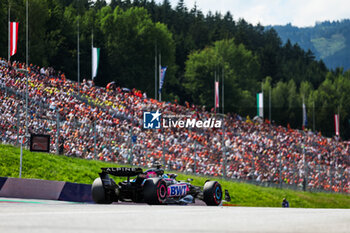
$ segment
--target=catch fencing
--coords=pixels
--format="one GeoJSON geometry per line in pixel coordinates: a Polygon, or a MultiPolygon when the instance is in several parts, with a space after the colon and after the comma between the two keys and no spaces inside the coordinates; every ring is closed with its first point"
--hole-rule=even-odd
{"type": "MultiPolygon", "coordinates": [[[[300,190],[349,193],[350,176],[349,166],[345,167],[341,165],[350,164],[349,157],[337,152],[336,159],[329,159],[330,155],[323,155],[322,158],[311,150],[300,145],[293,145],[298,153],[291,154],[282,152],[272,157],[266,152],[272,148],[266,145],[259,145],[261,152],[257,153],[256,150],[241,151],[233,143],[226,143],[221,136],[213,143],[204,143],[205,139],[209,133],[204,130],[190,129],[185,133],[180,133],[179,129],[143,130],[140,121],[106,106],[99,106],[82,96],[73,95],[74,108],[88,107],[101,110],[107,115],[95,119],[88,113],[81,115],[74,114],[70,108],[60,109],[47,99],[28,96],[28,132],[38,134],[49,134],[51,138],[50,153],[60,154],[87,159],[94,159],[146,167],[152,166],[155,161],[161,161],[167,170],[181,171],[189,174],[220,177],[224,175],[226,179],[269,187],[288,188],[300,190]],[[193,133],[197,137],[190,137],[193,133]]],[[[25,92],[1,84],[0,93],[2,101],[0,108],[2,114],[0,120],[1,141],[6,144],[19,145],[19,138],[25,136],[26,113],[25,108],[25,92]]]]}

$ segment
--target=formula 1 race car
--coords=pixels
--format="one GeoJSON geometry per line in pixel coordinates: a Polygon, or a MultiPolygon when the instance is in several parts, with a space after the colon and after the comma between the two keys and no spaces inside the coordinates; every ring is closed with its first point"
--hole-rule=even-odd
{"type": "MultiPolygon", "coordinates": [[[[223,195],[221,185],[216,181],[206,181],[203,188],[201,187],[190,184],[191,179],[186,182],[176,180],[176,174],[164,174],[164,170],[159,167],[150,169],[145,172],[143,172],[142,168],[130,168],[126,167],[114,168],[101,168],[103,172],[99,173],[100,177],[95,179],[92,185],[92,197],[95,203],[102,204],[109,204],[120,201],[125,202],[147,203],[152,205],[167,204],[186,204],[195,203],[195,198],[202,200],[209,206],[217,206],[221,204],[223,195]],[[122,177],[127,177],[127,180],[116,184],[114,180],[108,175],[112,175],[122,177]],[[136,178],[130,180],[130,177],[136,177],[136,178]]],[[[225,199],[229,201],[230,198],[227,190],[225,190],[225,199]]]]}

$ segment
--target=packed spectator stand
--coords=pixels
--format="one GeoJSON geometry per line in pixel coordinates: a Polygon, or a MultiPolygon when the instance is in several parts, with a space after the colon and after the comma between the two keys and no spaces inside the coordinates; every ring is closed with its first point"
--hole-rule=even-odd
{"type": "MultiPolygon", "coordinates": [[[[52,69],[30,65],[28,69],[28,131],[32,133],[51,134],[50,152],[88,159],[96,159],[120,163],[128,163],[138,166],[151,166],[156,161],[164,162],[165,168],[202,175],[222,176],[224,171],[223,167],[226,163],[226,178],[262,184],[297,187],[309,190],[320,190],[350,193],[350,144],[335,138],[327,138],[309,131],[304,131],[273,125],[268,122],[258,122],[243,118],[235,114],[226,114],[224,122],[225,133],[220,129],[164,128],[160,130],[147,130],[142,127],[143,112],[160,110],[163,114],[180,115],[205,120],[216,115],[201,107],[188,104],[183,106],[176,103],[162,102],[149,98],[142,91],[116,88],[105,88],[94,86],[93,82],[84,80],[81,84],[67,79],[63,73],[57,72],[52,69]]],[[[20,138],[25,135],[26,112],[25,108],[26,76],[23,63],[0,60],[0,137],[2,143],[18,145],[20,138]]]]}

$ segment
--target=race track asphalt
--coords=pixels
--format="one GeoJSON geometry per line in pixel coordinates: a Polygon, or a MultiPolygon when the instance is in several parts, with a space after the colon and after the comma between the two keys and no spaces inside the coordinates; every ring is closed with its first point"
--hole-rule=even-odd
{"type": "Polygon", "coordinates": [[[0,197],[0,232],[33,232],[37,233],[44,232],[50,232],[54,233],[61,232],[133,232],[137,233],[150,232],[168,233],[201,232],[237,232],[311,232],[350,232],[350,209],[311,209],[291,208],[287,209],[279,208],[226,207],[188,206],[160,206],[138,205],[121,205],[117,204],[111,205],[82,204],[56,201],[8,199],[0,197]]]}

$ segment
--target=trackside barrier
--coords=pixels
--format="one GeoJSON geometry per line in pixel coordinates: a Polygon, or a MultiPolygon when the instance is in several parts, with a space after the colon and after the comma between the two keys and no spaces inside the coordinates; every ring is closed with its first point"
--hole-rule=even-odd
{"type": "Polygon", "coordinates": [[[2,187],[5,183],[7,179],[7,177],[0,177],[0,192],[2,188],[2,187]]]}
{"type": "Polygon", "coordinates": [[[14,178],[0,177],[0,197],[19,198],[35,199],[56,200],[68,201],[77,202],[92,202],[91,191],[91,185],[83,184],[72,183],[60,181],[53,181],[34,179],[26,179],[14,178]]]}
{"type": "Polygon", "coordinates": [[[91,194],[91,185],[85,184],[81,184],[66,182],[62,190],[58,199],[59,200],[65,201],[80,202],[93,202],[91,194]]]}

